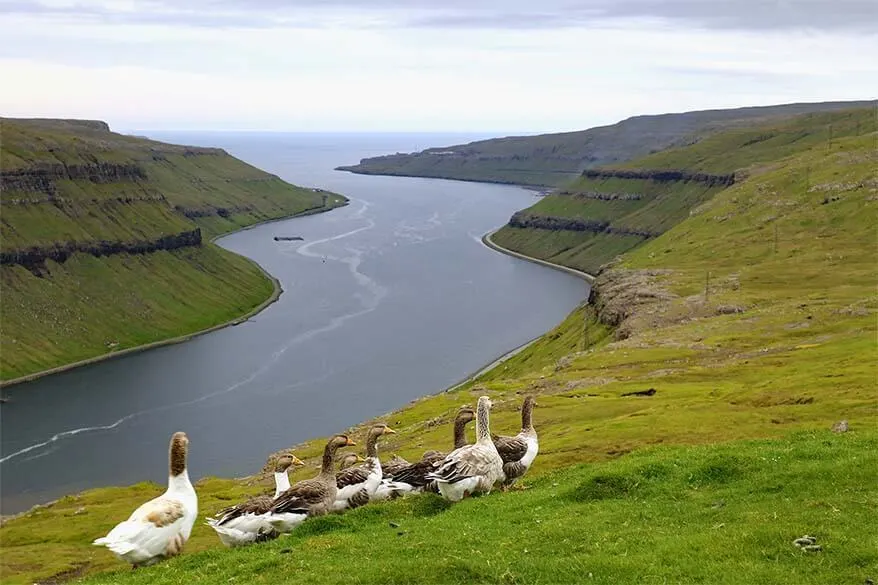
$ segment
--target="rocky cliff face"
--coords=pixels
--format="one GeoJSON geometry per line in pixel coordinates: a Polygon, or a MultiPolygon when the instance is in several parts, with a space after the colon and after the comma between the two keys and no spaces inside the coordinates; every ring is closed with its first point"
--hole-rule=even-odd
{"type": "Polygon", "coordinates": [[[591,179],[599,179],[614,178],[648,180],[660,182],[697,182],[706,184],[710,186],[729,186],[733,184],[735,179],[734,174],[719,174],[697,173],[675,170],[653,170],[645,169],[639,170],[617,169],[587,169],[580,174],[584,177],[591,179]]]}
{"type": "Polygon", "coordinates": [[[246,213],[254,210],[254,205],[247,205],[224,207],[216,207],[212,206],[197,208],[193,208],[177,205],[174,209],[179,213],[190,219],[203,217],[218,216],[225,218],[241,213],[246,213]]]}
{"type": "Polygon", "coordinates": [[[38,276],[43,276],[45,269],[45,262],[49,259],[63,264],[73,253],[85,253],[98,257],[124,253],[131,254],[144,254],[162,250],[169,250],[202,245],[201,229],[197,228],[193,230],[164,236],[151,240],[143,240],[124,242],[101,240],[102,241],[80,242],[72,241],[55,243],[51,246],[38,246],[22,249],[4,249],[0,254],[0,265],[22,265],[38,276]]]}
{"type": "Polygon", "coordinates": [[[562,190],[557,192],[558,195],[564,195],[582,199],[587,199],[603,201],[639,201],[644,197],[640,194],[634,193],[606,193],[590,191],[562,190]]]}
{"type": "Polygon", "coordinates": [[[534,228],[554,231],[559,230],[599,233],[609,233],[621,235],[631,235],[645,238],[656,237],[659,233],[643,230],[611,225],[609,221],[596,220],[585,218],[578,218],[560,217],[534,214],[524,211],[514,213],[508,225],[518,228],[534,228]]]}
{"type": "Polygon", "coordinates": [[[82,180],[98,184],[147,180],[147,175],[143,168],[135,164],[96,163],[92,164],[71,165],[55,164],[38,165],[25,169],[18,170],[0,171],[0,192],[5,193],[12,191],[23,192],[37,192],[52,195],[56,193],[55,182],[59,180],[82,180]]]}
{"type": "Polygon", "coordinates": [[[667,318],[659,308],[677,297],[661,285],[660,277],[670,272],[665,270],[636,270],[620,268],[610,264],[601,268],[591,288],[589,303],[600,322],[614,329],[613,337],[617,340],[626,339],[636,329],[655,324],[656,320],[667,318]]]}

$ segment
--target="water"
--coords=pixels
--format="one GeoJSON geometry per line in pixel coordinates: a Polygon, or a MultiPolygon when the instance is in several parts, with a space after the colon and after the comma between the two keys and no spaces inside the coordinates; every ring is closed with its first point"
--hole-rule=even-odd
{"type": "Polygon", "coordinates": [[[218,146],[289,181],[339,192],[351,198],[350,206],[327,213],[269,224],[221,238],[221,246],[254,259],[280,280],[284,289],[279,301],[249,321],[189,341],[82,368],[7,389],[10,402],[2,406],[2,464],[2,513],[10,514],[61,495],[92,487],[165,479],[167,441],[172,432],[185,429],[191,440],[190,471],[195,479],[204,475],[239,476],[257,472],[269,453],[315,436],[327,435],[399,407],[412,399],[444,389],[503,353],[522,344],[555,325],[587,295],[586,285],[575,277],[493,252],[481,244],[480,237],[535,200],[531,192],[514,187],[425,179],[360,176],[331,170],[366,156],[458,142],[475,137],[425,135],[176,134],[156,136],[170,141],[218,146]],[[274,242],[273,235],[301,235],[305,241],[274,242]]]}

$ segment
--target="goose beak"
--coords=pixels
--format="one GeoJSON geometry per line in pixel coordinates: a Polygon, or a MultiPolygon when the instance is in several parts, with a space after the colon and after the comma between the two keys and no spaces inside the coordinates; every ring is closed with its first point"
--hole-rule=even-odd
{"type": "Polygon", "coordinates": [[[366,459],[360,455],[358,454],[357,453],[356,458],[358,462],[362,462],[366,461],[366,459]]]}
{"type": "Polygon", "coordinates": [[[304,466],[305,464],[304,462],[294,455],[291,455],[292,459],[292,464],[295,466],[304,466]]]}
{"type": "Polygon", "coordinates": [[[388,427],[385,427],[383,433],[384,434],[396,434],[396,431],[388,427]]]}
{"type": "Polygon", "coordinates": [[[349,438],[347,438],[346,446],[356,446],[357,444],[356,442],[349,438]]]}

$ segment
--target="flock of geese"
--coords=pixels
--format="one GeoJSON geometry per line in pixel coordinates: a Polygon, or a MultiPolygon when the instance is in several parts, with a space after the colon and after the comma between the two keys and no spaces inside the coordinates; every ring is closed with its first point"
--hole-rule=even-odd
{"type": "MultiPolygon", "coordinates": [[[[207,521],[225,546],[234,547],[270,540],[292,531],[308,518],[359,507],[369,503],[426,491],[434,492],[454,503],[472,494],[488,494],[499,482],[505,490],[527,472],[538,453],[538,437],[532,423],[533,397],[526,397],[522,405],[522,430],[515,436],[492,436],[489,425],[490,398],[481,396],[475,412],[466,406],[457,413],[454,423],[454,449],[449,453],[426,451],[420,461],[412,463],[396,456],[382,466],[377,449],[378,440],[384,435],[396,433],[384,423],[370,427],[365,446],[365,458],[349,453],[340,458],[340,470],[334,470],[338,449],[356,445],[347,435],[334,435],[324,449],[320,473],[316,477],[290,484],[287,470],[294,465],[305,465],[294,454],[286,453],[277,458],[274,471],[275,489],[273,496],[262,495],[222,510],[207,521]],[[464,427],[475,418],[476,442],[467,445],[464,427]]],[[[104,537],[96,539],[93,544],[106,547],[121,559],[137,567],[179,554],[190,535],[197,516],[197,495],[187,473],[188,437],[179,431],[171,438],[168,488],[164,494],[142,505],[126,520],[118,524],[104,537]]]]}

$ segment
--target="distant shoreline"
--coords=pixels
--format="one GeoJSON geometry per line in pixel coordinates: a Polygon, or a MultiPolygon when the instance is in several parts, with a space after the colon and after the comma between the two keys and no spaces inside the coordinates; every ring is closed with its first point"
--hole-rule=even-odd
{"type": "Polygon", "coordinates": [[[428,175],[420,175],[390,172],[377,172],[361,170],[354,168],[359,165],[349,165],[345,166],[334,167],[336,171],[342,171],[367,176],[381,176],[432,179],[450,181],[455,181],[469,183],[476,183],[491,184],[520,187],[527,190],[536,191],[542,194],[555,190],[557,187],[546,185],[534,185],[524,184],[512,181],[508,181],[484,179],[477,179],[473,178],[469,179],[428,175]]]}
{"type": "MultiPolygon", "coordinates": [[[[251,263],[257,268],[272,282],[273,290],[270,296],[257,306],[246,313],[222,323],[201,330],[170,338],[128,348],[118,351],[95,356],[16,378],[10,380],[0,381],[0,388],[5,388],[36,380],[43,377],[64,372],[81,367],[168,345],[178,344],[227,327],[238,325],[245,322],[277,301],[283,292],[280,282],[257,262],[240,254],[235,254],[251,263]]],[[[349,200],[345,199],[342,204],[328,207],[313,208],[286,216],[263,221],[212,237],[209,243],[214,245],[215,240],[239,232],[252,229],[266,224],[327,212],[347,205],[349,200]]],[[[231,253],[236,253],[222,248],[231,253]]]]}

